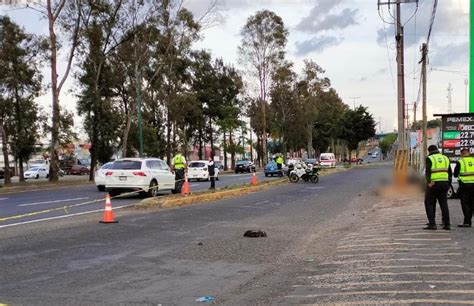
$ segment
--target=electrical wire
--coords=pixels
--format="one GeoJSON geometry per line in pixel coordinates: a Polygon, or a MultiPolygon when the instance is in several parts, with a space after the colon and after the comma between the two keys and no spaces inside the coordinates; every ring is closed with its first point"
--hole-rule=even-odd
{"type": "Polygon", "coordinates": [[[385,24],[383,23],[384,36],[385,40],[386,47],[387,53],[388,65],[389,65],[392,82],[393,90],[395,95],[397,91],[396,90],[395,81],[393,72],[392,63],[390,55],[390,50],[389,48],[387,34],[385,24]]]}
{"type": "Polygon", "coordinates": [[[428,47],[429,45],[430,39],[434,23],[437,9],[438,1],[439,0],[434,0],[433,3],[432,14],[430,22],[430,24],[429,28],[426,43],[428,47]]]}

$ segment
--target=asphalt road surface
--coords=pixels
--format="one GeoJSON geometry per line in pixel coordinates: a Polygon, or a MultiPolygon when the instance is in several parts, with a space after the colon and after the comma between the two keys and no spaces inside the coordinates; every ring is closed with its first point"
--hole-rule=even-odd
{"type": "Polygon", "coordinates": [[[0,303],[34,305],[69,304],[100,304],[137,303],[191,305],[201,296],[213,296],[218,304],[245,305],[283,301],[293,288],[298,272],[305,270],[307,259],[316,255],[319,261],[330,253],[340,239],[357,229],[357,220],[361,220],[365,206],[370,206],[371,190],[383,176],[390,173],[390,166],[368,166],[322,177],[319,184],[291,183],[236,198],[175,209],[162,210],[154,209],[140,210],[129,208],[116,212],[117,224],[98,224],[100,213],[81,216],[75,218],[54,220],[0,229],[0,276],[0,303]],[[267,233],[268,238],[244,238],[243,233],[249,229],[261,229],[267,233]]]}
{"type": "MultiPolygon", "coordinates": [[[[0,194],[0,228],[30,222],[37,222],[45,219],[69,217],[81,214],[104,210],[104,200],[106,193],[98,191],[94,184],[78,187],[69,187],[35,191],[28,191],[27,186],[24,192],[19,192],[7,194],[0,194]]],[[[221,175],[216,183],[216,188],[227,186],[250,183],[252,174],[231,174],[221,175]]],[[[136,204],[144,198],[140,196],[136,195],[122,198],[113,199],[112,204],[115,209],[126,207],[136,204]]],[[[191,192],[196,191],[205,190],[210,187],[210,182],[201,182],[191,181],[190,186],[191,192]]],[[[275,179],[271,177],[265,178],[263,173],[257,173],[258,180],[262,180],[275,179]]],[[[169,194],[168,191],[162,195],[169,194]]]]}

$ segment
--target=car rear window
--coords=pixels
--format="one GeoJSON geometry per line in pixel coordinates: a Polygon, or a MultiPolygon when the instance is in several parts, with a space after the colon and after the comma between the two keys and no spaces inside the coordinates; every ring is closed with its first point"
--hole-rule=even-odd
{"type": "Polygon", "coordinates": [[[142,163],[141,161],[128,161],[126,160],[122,161],[117,161],[112,164],[111,169],[122,170],[136,170],[141,169],[142,163]]]}
{"type": "Polygon", "coordinates": [[[189,164],[189,168],[201,168],[206,167],[206,164],[202,162],[192,162],[189,164]]]}
{"type": "Polygon", "coordinates": [[[240,165],[245,165],[249,163],[248,161],[237,161],[237,163],[235,164],[240,165]]]}
{"type": "Polygon", "coordinates": [[[330,160],[333,159],[329,156],[321,156],[320,159],[323,160],[330,160]]]}

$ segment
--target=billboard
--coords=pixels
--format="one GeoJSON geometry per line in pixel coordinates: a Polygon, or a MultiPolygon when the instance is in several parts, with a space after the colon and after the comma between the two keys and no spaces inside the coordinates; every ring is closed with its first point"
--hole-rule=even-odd
{"type": "Polygon", "coordinates": [[[440,115],[442,118],[442,152],[449,158],[451,162],[456,162],[460,157],[460,152],[461,148],[469,148],[471,153],[474,153],[474,113],[466,113],[464,114],[452,114],[440,115]]]}

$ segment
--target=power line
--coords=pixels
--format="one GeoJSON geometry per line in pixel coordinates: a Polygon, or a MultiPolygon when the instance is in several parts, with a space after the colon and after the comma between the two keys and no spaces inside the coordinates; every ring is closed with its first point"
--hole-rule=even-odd
{"type": "Polygon", "coordinates": [[[396,89],[394,76],[393,72],[392,63],[390,55],[390,51],[388,43],[387,33],[386,30],[385,23],[383,23],[384,36],[385,40],[386,47],[388,59],[388,65],[389,65],[392,82],[393,90],[394,90],[394,94],[396,93],[396,89]]]}
{"type": "MultiPolygon", "coordinates": [[[[430,22],[430,24],[429,28],[426,42],[427,46],[429,47],[430,38],[431,36],[432,30],[434,23],[437,9],[438,1],[439,0],[434,0],[433,3],[432,14],[430,22]]],[[[428,47],[428,50],[430,49],[428,47]]]]}

